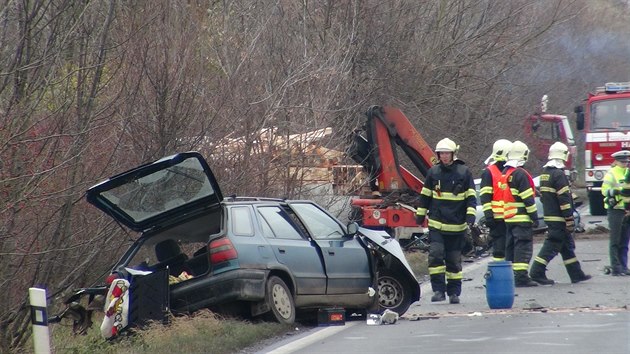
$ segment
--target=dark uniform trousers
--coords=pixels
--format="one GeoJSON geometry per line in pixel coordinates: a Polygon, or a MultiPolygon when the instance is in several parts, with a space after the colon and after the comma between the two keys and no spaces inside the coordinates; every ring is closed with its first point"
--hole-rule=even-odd
{"type": "Polygon", "coordinates": [[[445,292],[449,295],[461,295],[461,289],[462,283],[461,274],[462,270],[461,263],[461,256],[462,250],[465,244],[465,233],[445,234],[435,230],[430,230],[429,233],[430,246],[428,264],[429,268],[439,269],[445,266],[445,272],[436,272],[430,275],[431,279],[432,289],[435,292],[445,292]]]}
{"type": "Polygon", "coordinates": [[[495,221],[496,224],[489,230],[489,235],[492,241],[493,252],[492,254],[495,261],[505,260],[506,250],[506,234],[507,230],[506,227],[506,223],[502,221],[495,221]]]}
{"type": "Polygon", "coordinates": [[[614,272],[620,272],[627,269],[629,236],[628,233],[628,224],[624,222],[625,211],[620,209],[608,209],[608,220],[610,231],[609,250],[610,258],[610,262],[614,272]]]}
{"type": "Polygon", "coordinates": [[[547,265],[559,252],[563,260],[568,273],[572,281],[582,278],[584,275],[575,253],[575,241],[572,234],[567,231],[565,222],[553,222],[547,222],[548,230],[547,237],[540,250],[537,257],[544,259],[547,265]]]}
{"type": "Polygon", "coordinates": [[[506,261],[511,261],[515,267],[515,277],[527,277],[527,268],[532,257],[533,253],[533,230],[531,226],[523,226],[518,223],[506,223],[507,229],[508,229],[506,243],[506,261]],[[526,269],[516,269],[520,263],[526,269]]]}

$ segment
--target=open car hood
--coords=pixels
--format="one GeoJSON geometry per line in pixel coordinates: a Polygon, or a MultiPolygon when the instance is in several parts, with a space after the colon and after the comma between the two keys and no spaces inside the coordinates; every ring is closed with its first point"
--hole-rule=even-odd
{"type": "Polygon", "coordinates": [[[100,209],[124,225],[135,231],[140,232],[165,224],[172,220],[192,211],[206,208],[218,205],[222,201],[223,197],[217,182],[207,163],[198,152],[185,152],[166,157],[151,163],[140,166],[110,178],[88,189],[86,200],[100,209]]]}
{"type": "Polygon", "coordinates": [[[397,240],[389,235],[387,232],[380,230],[375,230],[359,227],[358,232],[371,240],[377,244],[398,259],[412,276],[415,280],[415,275],[410,265],[407,260],[401,247],[397,240]]]}

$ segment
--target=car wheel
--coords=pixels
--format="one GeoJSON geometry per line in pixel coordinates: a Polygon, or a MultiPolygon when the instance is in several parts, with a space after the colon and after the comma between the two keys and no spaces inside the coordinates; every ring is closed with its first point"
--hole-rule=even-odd
{"type": "Polygon", "coordinates": [[[380,272],[378,280],[378,287],[379,307],[382,312],[387,309],[396,312],[400,315],[404,314],[411,305],[411,289],[404,280],[398,277],[388,270],[385,270],[380,272]]]}
{"type": "Polygon", "coordinates": [[[293,297],[289,289],[283,280],[276,276],[270,276],[267,282],[266,289],[266,301],[271,310],[271,314],[275,321],[286,324],[292,324],[295,320],[296,311],[293,297]]]}

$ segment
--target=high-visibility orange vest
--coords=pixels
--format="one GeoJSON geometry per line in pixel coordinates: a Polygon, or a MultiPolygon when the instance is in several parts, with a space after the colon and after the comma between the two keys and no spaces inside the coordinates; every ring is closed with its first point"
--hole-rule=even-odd
{"type": "MultiPolygon", "coordinates": [[[[503,193],[504,211],[504,219],[508,219],[514,217],[517,213],[518,206],[515,205],[515,199],[512,193],[508,183],[509,178],[516,168],[510,166],[507,172],[501,176],[501,178],[498,183],[499,189],[501,189],[503,193]]],[[[529,180],[534,196],[536,191],[534,182],[532,177],[526,170],[522,169],[526,174],[529,180]]]]}
{"type": "Polygon", "coordinates": [[[495,165],[497,164],[493,164],[487,167],[489,172],[490,172],[492,181],[493,193],[491,203],[491,207],[493,214],[494,220],[498,219],[500,220],[504,219],[504,191],[499,184],[503,175],[500,169],[495,165]]]}

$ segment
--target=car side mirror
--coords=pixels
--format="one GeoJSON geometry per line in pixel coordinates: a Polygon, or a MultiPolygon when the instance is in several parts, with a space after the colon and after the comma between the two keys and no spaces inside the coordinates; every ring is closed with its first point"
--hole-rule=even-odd
{"type": "Polygon", "coordinates": [[[347,235],[350,236],[354,236],[358,231],[359,226],[358,223],[354,222],[352,222],[347,225],[347,235]]]}

